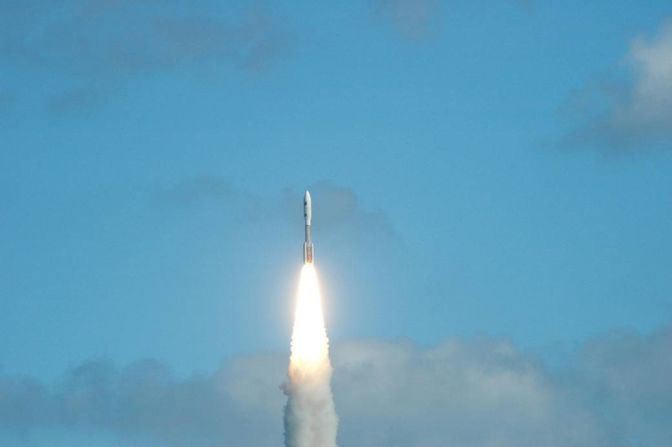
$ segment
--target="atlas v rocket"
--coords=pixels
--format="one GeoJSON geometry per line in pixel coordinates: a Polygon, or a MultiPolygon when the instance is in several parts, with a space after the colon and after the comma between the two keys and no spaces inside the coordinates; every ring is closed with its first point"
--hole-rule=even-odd
{"type": "Polygon", "coordinates": [[[303,248],[303,260],[304,264],[312,264],[313,262],[314,251],[311,236],[312,207],[310,192],[306,191],[304,195],[304,199],[303,203],[304,211],[305,236],[303,248]]]}

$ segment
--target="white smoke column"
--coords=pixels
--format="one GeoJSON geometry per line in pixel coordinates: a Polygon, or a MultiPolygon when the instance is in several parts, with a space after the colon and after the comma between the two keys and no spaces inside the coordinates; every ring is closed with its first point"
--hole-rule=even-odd
{"type": "Polygon", "coordinates": [[[305,264],[302,269],[295,311],[295,317],[292,338],[290,363],[288,373],[288,379],[283,388],[288,398],[284,416],[285,430],[285,446],[290,447],[336,447],[336,437],[338,421],[334,406],[330,384],[332,373],[332,369],[329,357],[329,348],[322,309],[321,296],[316,272],[313,264],[305,264]]]}

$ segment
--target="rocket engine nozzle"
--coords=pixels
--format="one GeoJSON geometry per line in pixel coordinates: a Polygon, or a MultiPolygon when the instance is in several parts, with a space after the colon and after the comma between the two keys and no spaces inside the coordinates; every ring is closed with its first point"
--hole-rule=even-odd
{"type": "Polygon", "coordinates": [[[304,264],[312,264],[313,262],[313,256],[314,252],[312,243],[304,242],[303,253],[303,260],[304,264]]]}

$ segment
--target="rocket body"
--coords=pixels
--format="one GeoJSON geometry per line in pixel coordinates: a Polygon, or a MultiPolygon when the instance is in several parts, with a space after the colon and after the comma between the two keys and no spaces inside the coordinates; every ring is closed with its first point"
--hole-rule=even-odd
{"type": "Polygon", "coordinates": [[[303,249],[303,260],[304,264],[312,264],[314,251],[313,246],[311,233],[312,219],[312,206],[311,197],[309,191],[306,191],[304,195],[303,207],[304,209],[304,215],[305,235],[303,249]]]}

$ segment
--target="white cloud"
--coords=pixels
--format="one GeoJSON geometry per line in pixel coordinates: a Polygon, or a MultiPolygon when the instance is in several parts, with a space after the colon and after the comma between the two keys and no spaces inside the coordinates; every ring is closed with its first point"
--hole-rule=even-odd
{"type": "Polygon", "coordinates": [[[410,445],[433,446],[456,445],[485,446],[533,446],[600,445],[600,428],[590,423],[590,417],[576,404],[566,402],[560,390],[537,364],[508,343],[496,340],[466,343],[455,340],[430,349],[419,349],[410,343],[392,343],[370,342],[347,345],[336,351],[334,358],[336,377],[334,391],[343,429],[344,445],[356,445],[356,438],[367,437],[366,445],[410,445]],[[576,429],[571,431],[565,429],[568,424],[576,429]]]}
{"type": "MultiPolygon", "coordinates": [[[[375,447],[468,445],[472,447],[636,446],[661,447],[670,445],[672,430],[668,422],[672,416],[672,326],[647,336],[629,333],[608,334],[590,341],[582,348],[572,367],[564,372],[550,370],[538,359],[501,340],[466,341],[454,339],[432,348],[422,348],[410,342],[357,341],[336,345],[333,352],[335,401],[340,418],[339,446],[344,447],[362,445],[375,447]]],[[[103,362],[92,362],[72,370],[61,384],[47,385],[32,379],[0,376],[0,439],[16,446],[68,445],[86,434],[87,439],[118,440],[123,445],[154,446],[276,446],[282,444],[282,409],[285,398],[278,386],[284,378],[287,360],[282,354],[250,355],[233,359],[212,375],[184,378],[175,377],[164,365],[148,360],[122,368],[103,362]]]]}
{"type": "Polygon", "coordinates": [[[635,75],[635,82],[629,95],[625,102],[614,108],[611,122],[614,128],[627,132],[638,133],[647,133],[672,135],[672,21],[666,21],[657,35],[654,39],[648,40],[640,36],[632,43],[628,58],[635,75]]]}
{"type": "Polygon", "coordinates": [[[634,39],[625,60],[632,76],[631,83],[615,89],[611,88],[596,101],[590,101],[594,106],[595,115],[592,121],[578,132],[578,139],[593,142],[606,142],[613,147],[627,147],[636,146],[643,147],[651,145],[669,145],[672,141],[672,19],[668,19],[662,25],[656,34],[651,38],[640,36],[634,39]],[[595,110],[599,103],[603,103],[604,110],[595,110]]]}

